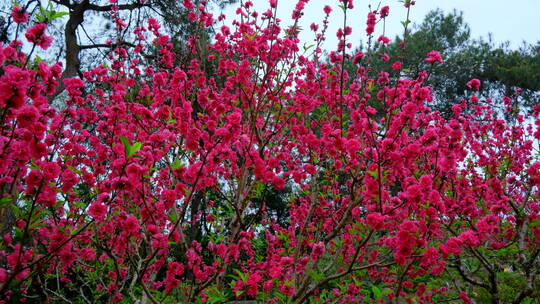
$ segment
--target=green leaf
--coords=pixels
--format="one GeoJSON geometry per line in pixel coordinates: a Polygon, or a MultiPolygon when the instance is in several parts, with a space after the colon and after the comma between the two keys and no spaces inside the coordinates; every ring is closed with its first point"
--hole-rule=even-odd
{"type": "Polygon", "coordinates": [[[304,47],[304,51],[307,51],[316,45],[314,44],[313,44],[306,46],[304,43],[303,49],[304,47]]]}
{"type": "Polygon", "coordinates": [[[367,83],[368,89],[371,93],[372,92],[376,89],[376,86],[371,82],[369,82],[367,83]]]}
{"type": "Polygon", "coordinates": [[[3,208],[10,204],[12,200],[10,197],[5,196],[0,199],[0,208],[3,208]]]}
{"type": "Polygon", "coordinates": [[[239,276],[241,280],[242,280],[245,284],[248,276],[248,274],[246,273],[244,273],[237,269],[234,269],[234,270],[239,276]]]}
{"type": "Polygon", "coordinates": [[[172,223],[175,223],[177,220],[177,216],[176,212],[173,212],[169,214],[169,218],[172,223]]]}
{"type": "Polygon", "coordinates": [[[252,35],[250,35],[246,33],[245,36],[250,40],[252,40],[256,38],[257,37],[257,33],[255,33],[252,35]]]}
{"type": "Polygon", "coordinates": [[[208,298],[208,302],[206,302],[212,304],[216,303],[225,302],[223,301],[227,300],[227,298],[226,296],[213,296],[208,298]]]}
{"type": "Polygon", "coordinates": [[[15,227],[15,239],[19,240],[22,239],[23,235],[23,233],[22,229],[21,229],[17,227],[15,227]]]}
{"type": "Polygon", "coordinates": [[[368,174],[374,178],[376,178],[377,180],[378,176],[378,171],[377,169],[372,171],[367,171],[368,174]]]}
{"type": "Polygon", "coordinates": [[[63,233],[67,233],[64,226],[56,226],[57,230],[58,230],[63,233]]]}
{"type": "Polygon", "coordinates": [[[74,167],[73,166],[67,165],[67,168],[73,172],[77,174],[81,174],[81,171],[74,167]]]}
{"type": "Polygon", "coordinates": [[[408,68],[403,68],[400,70],[404,73],[411,73],[414,71],[412,69],[408,68]]]}
{"type": "Polygon", "coordinates": [[[67,12],[56,12],[51,16],[51,20],[52,20],[63,17],[64,16],[69,15],[69,13],[67,12]]]}
{"type": "Polygon", "coordinates": [[[38,15],[38,21],[40,16],[44,18],[46,18],[44,17],[48,14],[47,13],[46,9],[42,6],[40,5],[39,9],[40,11],[40,15],[38,15]]]}
{"type": "Polygon", "coordinates": [[[175,170],[179,169],[181,167],[181,163],[179,159],[178,160],[177,158],[171,166],[172,169],[175,170]]]}
{"type": "Polygon", "coordinates": [[[131,145],[129,141],[126,137],[122,136],[120,136],[120,140],[122,143],[125,149],[125,153],[128,158],[131,153],[131,145]]]}
{"type": "Polygon", "coordinates": [[[409,20],[404,20],[406,21],[401,21],[401,24],[405,27],[409,24],[410,24],[411,21],[409,20]]]}
{"type": "Polygon", "coordinates": [[[174,118],[173,120],[172,112],[173,111],[169,110],[169,114],[167,122],[169,124],[176,124],[177,122],[174,118]]]}
{"type": "Polygon", "coordinates": [[[228,298],[225,294],[225,290],[223,289],[219,289],[215,287],[212,287],[207,294],[209,296],[208,297],[207,303],[218,303],[225,302],[228,298]]]}
{"type": "Polygon", "coordinates": [[[128,153],[128,158],[130,157],[141,149],[142,145],[142,143],[140,142],[136,142],[131,146],[130,151],[129,155],[128,153]]]}
{"type": "Polygon", "coordinates": [[[376,299],[381,299],[383,295],[382,292],[382,290],[377,286],[372,286],[372,290],[373,294],[376,299]]]}
{"type": "Polygon", "coordinates": [[[74,231],[71,235],[73,236],[78,234],[85,229],[85,228],[84,224],[83,226],[81,226],[74,231]]]}
{"type": "Polygon", "coordinates": [[[80,201],[73,203],[73,206],[78,209],[83,209],[85,207],[85,203],[81,201],[80,201]]]}
{"type": "Polygon", "coordinates": [[[311,278],[312,278],[314,282],[318,282],[322,281],[325,277],[324,274],[318,273],[320,272],[312,271],[309,274],[311,278]]]}

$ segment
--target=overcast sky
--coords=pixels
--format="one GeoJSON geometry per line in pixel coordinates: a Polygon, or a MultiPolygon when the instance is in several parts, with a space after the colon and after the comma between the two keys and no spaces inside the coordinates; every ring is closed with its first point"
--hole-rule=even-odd
{"type": "MultiPolygon", "coordinates": [[[[534,43],[540,40],[540,0],[417,0],[416,5],[411,8],[411,20],[415,23],[421,23],[426,13],[435,8],[439,8],[446,12],[450,12],[455,9],[463,11],[465,22],[469,24],[473,38],[483,37],[487,38],[488,33],[492,33],[495,43],[510,41],[513,48],[520,46],[523,41],[534,43]]],[[[390,15],[387,21],[386,33],[390,38],[394,38],[396,34],[402,35],[403,29],[400,21],[405,20],[406,10],[398,0],[354,0],[355,8],[348,13],[348,23],[353,29],[353,35],[349,41],[353,43],[353,47],[358,45],[358,40],[366,40],[365,31],[365,23],[369,3],[375,9],[379,3],[390,6],[390,15]]],[[[325,49],[333,49],[336,43],[335,34],[342,21],[342,12],[337,6],[339,0],[312,0],[306,5],[305,15],[301,24],[304,30],[301,39],[309,44],[315,36],[309,31],[309,25],[313,22],[320,23],[324,15],[322,9],[325,4],[332,5],[331,22],[325,49]]],[[[298,0],[278,0],[278,14],[285,24],[291,24],[291,12],[298,0]]],[[[264,11],[268,6],[268,0],[252,0],[258,12],[264,11]]],[[[224,12],[230,20],[235,11],[230,9],[224,12]]],[[[377,26],[376,36],[382,33],[382,26],[377,26]]]]}

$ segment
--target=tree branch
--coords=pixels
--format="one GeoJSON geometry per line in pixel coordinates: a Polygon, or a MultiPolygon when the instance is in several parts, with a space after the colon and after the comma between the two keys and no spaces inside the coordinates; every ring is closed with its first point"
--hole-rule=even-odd
{"type": "Polygon", "coordinates": [[[474,279],[468,274],[465,271],[462,267],[461,260],[458,259],[456,264],[449,265],[456,269],[461,277],[467,282],[473,285],[481,287],[489,291],[490,287],[490,286],[484,282],[478,281],[474,279]]]}
{"type": "Polygon", "coordinates": [[[146,3],[134,2],[136,3],[129,4],[125,4],[113,6],[114,5],[108,5],[102,6],[93,4],[89,4],[88,9],[91,10],[105,12],[111,11],[113,7],[117,7],[120,10],[132,10],[144,7],[150,7],[151,5],[147,3],[146,3]]]}

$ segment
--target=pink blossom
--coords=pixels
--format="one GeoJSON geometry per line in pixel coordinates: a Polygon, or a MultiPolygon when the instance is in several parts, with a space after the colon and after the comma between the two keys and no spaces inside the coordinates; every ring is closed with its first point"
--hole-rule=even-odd
{"type": "Polygon", "coordinates": [[[80,256],[86,261],[91,261],[95,259],[96,258],[96,254],[94,250],[91,248],[83,248],[79,253],[80,256]]]}
{"type": "Polygon", "coordinates": [[[359,63],[364,56],[364,53],[360,51],[359,51],[354,55],[353,60],[353,64],[356,65],[359,63]]]}
{"type": "Polygon", "coordinates": [[[52,37],[45,35],[45,31],[47,27],[48,26],[44,23],[39,23],[27,29],[25,36],[29,42],[31,42],[45,50],[48,49],[52,42],[52,37]]]}
{"type": "Polygon", "coordinates": [[[257,296],[258,288],[258,283],[262,280],[262,276],[257,273],[253,273],[255,274],[250,274],[248,278],[246,279],[246,283],[248,287],[247,294],[248,295],[254,298],[257,296]]]}
{"type": "Polygon", "coordinates": [[[366,221],[370,228],[374,229],[375,230],[379,230],[383,229],[384,221],[384,216],[383,216],[379,213],[371,213],[367,216],[366,221]]]}
{"type": "Polygon", "coordinates": [[[191,0],[183,0],[183,4],[186,9],[191,10],[195,8],[195,6],[192,2],[191,0]]]}
{"type": "Polygon", "coordinates": [[[430,63],[436,63],[434,62],[442,63],[443,61],[443,60],[440,53],[437,51],[433,50],[433,51],[428,52],[427,57],[425,60],[425,62],[430,63]]]}
{"type": "Polygon", "coordinates": [[[128,215],[128,216],[124,223],[124,229],[128,234],[133,235],[137,234],[139,230],[139,225],[138,220],[135,216],[131,215],[128,215]]]}
{"type": "Polygon", "coordinates": [[[6,269],[4,268],[0,268],[0,283],[2,283],[2,284],[6,282],[8,277],[8,274],[6,269]]]}
{"type": "Polygon", "coordinates": [[[12,65],[9,65],[3,68],[4,74],[0,78],[0,107],[10,106],[16,109],[20,107],[25,103],[27,95],[27,90],[30,84],[31,74],[27,71],[21,69],[12,65]]]}
{"type": "Polygon", "coordinates": [[[32,128],[34,124],[37,120],[39,117],[39,112],[36,108],[36,107],[28,105],[23,105],[17,112],[17,118],[21,127],[32,128]]]}
{"type": "Polygon", "coordinates": [[[478,79],[475,78],[466,83],[468,84],[466,86],[475,91],[479,91],[481,83],[478,79]]]}
{"type": "Polygon", "coordinates": [[[310,256],[313,261],[318,260],[323,255],[325,251],[325,247],[324,243],[320,242],[316,243],[311,244],[312,250],[311,254],[310,256]]]}
{"type": "Polygon", "coordinates": [[[42,162],[40,166],[41,166],[44,178],[48,181],[51,181],[55,179],[59,176],[60,172],[60,166],[55,162],[42,162]]]}
{"type": "Polygon", "coordinates": [[[389,14],[389,6],[385,6],[380,9],[380,18],[384,18],[388,16],[389,14]]]}
{"type": "Polygon", "coordinates": [[[382,35],[378,37],[377,42],[382,42],[384,44],[388,44],[390,41],[391,40],[387,37],[383,35],[382,35]]]}
{"type": "Polygon", "coordinates": [[[95,202],[89,207],[88,214],[94,218],[100,220],[101,220],[104,218],[107,211],[107,207],[103,204],[99,202],[95,202]]]}
{"type": "Polygon", "coordinates": [[[354,220],[358,221],[360,220],[360,216],[361,212],[360,208],[357,206],[353,208],[351,212],[352,215],[354,220]]]}
{"type": "Polygon", "coordinates": [[[234,285],[233,287],[233,291],[235,294],[239,294],[239,292],[243,290],[244,286],[244,284],[241,280],[237,280],[234,285]]]}
{"type": "Polygon", "coordinates": [[[283,269],[279,266],[275,266],[270,268],[268,273],[271,278],[279,278],[281,275],[283,271],[283,269]]]}
{"type": "Polygon", "coordinates": [[[18,6],[14,6],[11,13],[12,19],[13,17],[14,22],[18,23],[18,24],[27,22],[28,21],[29,13],[23,10],[24,9],[18,6]]]}
{"type": "Polygon", "coordinates": [[[332,8],[328,5],[325,5],[324,7],[324,11],[326,15],[328,15],[332,12],[332,8]]]}
{"type": "Polygon", "coordinates": [[[369,36],[370,35],[374,32],[376,21],[376,16],[373,12],[369,12],[367,18],[367,23],[366,32],[369,36]]]}

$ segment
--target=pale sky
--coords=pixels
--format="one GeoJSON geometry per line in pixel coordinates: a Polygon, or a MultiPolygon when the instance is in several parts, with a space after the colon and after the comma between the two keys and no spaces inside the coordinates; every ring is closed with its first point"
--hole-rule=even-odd
{"type": "MultiPolygon", "coordinates": [[[[488,33],[492,33],[492,37],[496,43],[510,41],[513,48],[519,47],[523,41],[534,43],[540,40],[540,0],[417,0],[415,5],[411,7],[410,19],[414,23],[421,23],[426,13],[435,8],[439,8],[446,12],[450,12],[455,9],[463,11],[464,21],[469,24],[473,38],[483,37],[487,39],[488,33]]],[[[390,14],[387,20],[386,29],[386,35],[393,40],[396,34],[402,35],[403,29],[401,22],[406,18],[406,10],[398,0],[354,0],[354,9],[348,11],[348,25],[353,28],[353,32],[348,41],[353,43],[353,48],[358,46],[360,40],[366,41],[365,28],[366,17],[369,4],[374,10],[381,2],[381,6],[390,5],[390,14]]],[[[311,22],[320,23],[324,15],[323,10],[323,5],[330,5],[333,9],[330,18],[330,26],[327,35],[328,39],[323,48],[329,50],[334,49],[337,42],[335,34],[337,29],[342,23],[343,12],[337,7],[339,0],[311,0],[306,6],[305,13],[301,23],[303,30],[300,38],[309,45],[315,36],[309,29],[311,22]]],[[[278,0],[278,15],[283,21],[283,25],[291,25],[291,12],[298,0],[278,0]]],[[[268,0],[252,0],[257,11],[262,12],[268,8],[268,0]]],[[[224,12],[230,21],[234,15],[234,9],[229,9],[224,12]]],[[[382,33],[382,24],[376,26],[375,38],[382,33]]]]}

